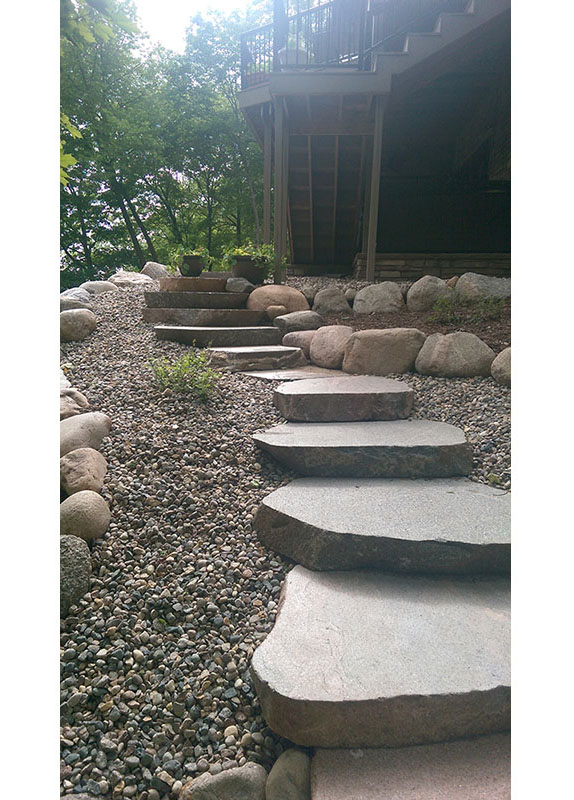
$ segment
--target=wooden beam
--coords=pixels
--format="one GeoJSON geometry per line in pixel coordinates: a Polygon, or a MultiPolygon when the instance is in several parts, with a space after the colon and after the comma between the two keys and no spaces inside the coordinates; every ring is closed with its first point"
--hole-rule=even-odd
{"type": "Polygon", "coordinates": [[[274,110],[275,114],[274,127],[275,131],[274,152],[274,244],[275,259],[274,283],[281,283],[281,260],[284,254],[285,242],[285,221],[284,192],[286,177],[284,172],[285,160],[284,154],[285,146],[285,125],[283,97],[274,99],[274,110]]]}
{"type": "Polygon", "coordinates": [[[336,230],[337,210],[338,173],[339,149],[339,137],[337,136],[335,140],[334,165],[334,179],[333,202],[332,227],[331,236],[332,234],[332,260],[335,261],[336,230]]]}
{"type": "Polygon", "coordinates": [[[366,120],[351,120],[343,121],[332,119],[308,121],[302,119],[298,120],[293,120],[290,128],[290,132],[295,135],[333,135],[337,136],[344,135],[373,135],[374,129],[374,123],[366,120]]]}
{"type": "Polygon", "coordinates": [[[265,244],[271,244],[271,197],[272,175],[272,130],[271,107],[268,103],[262,110],[264,130],[264,140],[263,144],[264,156],[264,176],[263,199],[264,204],[263,213],[263,240],[265,244]]]}
{"type": "Polygon", "coordinates": [[[312,141],[311,136],[307,136],[308,148],[308,176],[309,198],[309,213],[310,235],[310,245],[311,261],[313,264],[315,255],[314,250],[314,233],[313,210],[313,193],[312,170],[312,147],[311,149],[312,141]]]}
{"type": "Polygon", "coordinates": [[[376,96],[375,101],[375,126],[373,140],[373,153],[371,169],[371,176],[369,204],[369,224],[367,242],[367,253],[366,280],[372,282],[375,275],[375,262],[377,238],[380,183],[382,154],[382,142],[384,115],[384,109],[386,100],[385,96],[376,96]]]}

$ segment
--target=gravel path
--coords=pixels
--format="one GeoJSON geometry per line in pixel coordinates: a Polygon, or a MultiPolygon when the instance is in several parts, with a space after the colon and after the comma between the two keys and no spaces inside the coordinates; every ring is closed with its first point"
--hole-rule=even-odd
{"type": "MultiPolygon", "coordinates": [[[[98,296],[92,304],[100,324],[85,341],[61,345],[71,383],[87,396],[93,410],[102,410],[112,418],[113,430],[101,449],[109,464],[103,494],[113,514],[106,536],[92,545],[93,569],[90,591],[62,624],[62,794],[89,792],[95,796],[147,800],[177,797],[185,780],[207,770],[213,773],[254,760],[269,768],[285,744],[265,726],[248,672],[251,652],[273,626],[281,584],[289,563],[261,546],[250,527],[257,505],[267,493],[295,478],[253,447],[250,434],[282,421],[272,403],[272,385],[246,376],[223,374],[218,398],[207,407],[185,396],[162,394],[153,387],[147,362],[158,355],[179,356],[183,349],[176,343],[156,341],[152,328],[141,320],[142,292],[135,289],[98,296]]],[[[509,391],[489,379],[447,380],[412,375],[400,377],[416,389],[416,415],[462,425],[476,452],[473,479],[488,482],[488,475],[496,475],[502,486],[509,487],[509,391]]]]}

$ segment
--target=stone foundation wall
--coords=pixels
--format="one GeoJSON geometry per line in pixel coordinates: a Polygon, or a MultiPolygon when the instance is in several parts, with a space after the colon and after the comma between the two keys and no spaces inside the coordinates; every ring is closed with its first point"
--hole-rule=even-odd
{"type": "MultiPolygon", "coordinates": [[[[510,277],[510,254],[442,254],[438,253],[428,254],[401,254],[377,254],[375,268],[375,280],[416,280],[425,275],[434,275],[445,279],[468,272],[473,272],[498,277],[510,277]]],[[[363,281],[366,277],[366,254],[357,254],[353,266],[353,278],[363,281]]]]}

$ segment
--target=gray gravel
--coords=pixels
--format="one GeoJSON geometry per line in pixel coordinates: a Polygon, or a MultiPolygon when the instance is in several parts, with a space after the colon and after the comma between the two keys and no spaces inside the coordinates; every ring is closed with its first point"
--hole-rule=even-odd
{"type": "MultiPolygon", "coordinates": [[[[177,797],[186,780],[208,770],[213,773],[254,760],[268,769],[286,744],[265,726],[248,672],[251,653],[274,624],[281,584],[289,563],[263,548],[250,527],[259,500],[294,477],[254,447],[250,434],[282,421],[272,403],[272,384],[236,374],[222,374],[219,397],[207,407],[186,396],[161,393],[154,388],[146,362],[159,355],[180,356],[182,345],[156,341],[151,326],[141,321],[142,291],[132,289],[97,296],[92,303],[100,324],[86,341],[61,345],[71,384],[85,394],[92,408],[112,417],[112,432],[100,449],[110,465],[102,494],[111,507],[112,521],[104,538],[93,543],[91,589],[62,623],[62,794],[90,793],[95,796],[147,800],[177,797]]],[[[399,377],[415,389],[415,416],[455,423],[464,429],[476,452],[473,479],[484,482],[496,474],[501,486],[510,486],[509,390],[490,379],[443,379],[412,375],[399,377]]]]}

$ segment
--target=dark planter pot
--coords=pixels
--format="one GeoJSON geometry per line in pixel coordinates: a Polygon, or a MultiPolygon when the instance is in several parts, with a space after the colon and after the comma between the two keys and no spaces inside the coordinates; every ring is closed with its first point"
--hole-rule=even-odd
{"type": "Polygon", "coordinates": [[[231,269],[233,277],[242,277],[254,284],[260,284],[264,282],[266,270],[264,265],[256,264],[251,257],[245,256],[235,256],[236,262],[231,269]]]}
{"type": "Polygon", "coordinates": [[[204,262],[202,256],[192,255],[183,255],[180,270],[181,274],[185,277],[196,277],[200,275],[204,268],[204,262]]]}

